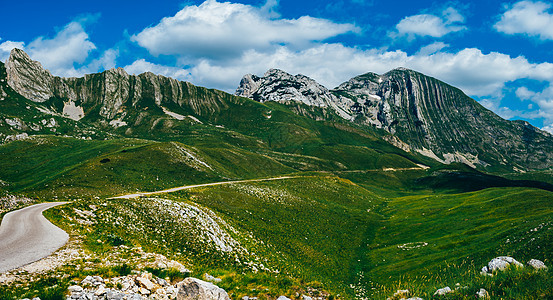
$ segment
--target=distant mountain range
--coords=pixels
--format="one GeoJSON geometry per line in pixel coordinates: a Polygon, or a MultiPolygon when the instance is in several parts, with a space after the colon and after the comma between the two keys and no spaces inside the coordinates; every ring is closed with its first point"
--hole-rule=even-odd
{"type": "MultiPolygon", "coordinates": [[[[82,131],[96,129],[95,133],[116,134],[138,137],[142,134],[155,135],[153,123],[159,114],[194,123],[208,122],[216,124],[225,114],[233,114],[233,107],[241,104],[240,96],[260,102],[274,101],[283,104],[295,113],[320,121],[344,122],[365,128],[387,142],[416,156],[425,156],[441,163],[460,162],[479,169],[493,172],[543,170],[553,168],[553,136],[523,121],[507,121],[485,108],[458,89],[436,79],[411,70],[400,68],[381,75],[369,73],[355,77],[330,90],[304,75],[292,75],[280,70],[271,69],[262,77],[251,75],[244,76],[234,96],[224,92],[198,87],[191,84],[151,73],[144,73],[137,76],[130,75],[120,68],[78,78],[63,78],[54,76],[21,50],[14,48],[5,66],[6,87],[36,104],[37,110],[45,114],[57,115],[84,125],[74,125],[82,131]]],[[[47,124],[21,125],[15,134],[39,132],[47,124]]],[[[240,118],[251,120],[271,116],[269,110],[264,116],[241,115],[240,118]]],[[[5,121],[0,126],[8,126],[12,130],[16,128],[5,121]]],[[[6,95],[6,91],[1,90],[0,94],[6,95]]]]}

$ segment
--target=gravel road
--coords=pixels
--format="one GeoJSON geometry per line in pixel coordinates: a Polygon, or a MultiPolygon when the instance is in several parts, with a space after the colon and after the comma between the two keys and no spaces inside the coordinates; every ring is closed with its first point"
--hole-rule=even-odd
{"type": "Polygon", "coordinates": [[[64,204],[67,202],[54,202],[52,203],[43,203],[34,205],[15,211],[9,213],[4,216],[0,225],[0,273],[2,273],[23,266],[48,256],[61,247],[67,242],[69,237],[66,232],[49,222],[42,214],[43,211],[55,206],[64,204]]]}

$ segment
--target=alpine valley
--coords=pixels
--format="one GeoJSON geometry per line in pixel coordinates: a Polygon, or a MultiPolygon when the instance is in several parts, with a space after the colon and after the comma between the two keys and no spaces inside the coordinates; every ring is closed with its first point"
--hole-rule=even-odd
{"type": "Polygon", "coordinates": [[[261,76],[244,75],[234,95],[151,73],[130,76],[121,67],[78,78],[60,78],[52,75],[23,51],[15,48],[6,63],[0,63],[0,210],[1,214],[32,204],[49,201],[68,201],[45,212],[47,219],[70,234],[69,242],[50,257],[0,275],[0,299],[186,299],[173,286],[189,276],[212,282],[234,299],[373,299],[473,299],[480,296],[495,299],[552,299],[553,278],[547,268],[519,267],[512,258],[524,263],[537,260],[550,267],[553,257],[553,136],[523,121],[505,121],[456,88],[415,71],[401,68],[383,74],[367,73],[351,79],[330,90],[310,78],[273,69],[261,76]],[[511,266],[496,269],[497,260],[511,266]]]}

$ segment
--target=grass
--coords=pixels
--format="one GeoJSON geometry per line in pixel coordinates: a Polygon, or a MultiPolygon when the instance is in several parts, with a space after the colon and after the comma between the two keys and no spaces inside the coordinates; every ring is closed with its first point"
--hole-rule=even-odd
{"type": "MultiPolygon", "coordinates": [[[[123,117],[130,125],[114,129],[96,114],[100,107],[85,107],[88,115],[80,123],[37,111],[39,104],[21,98],[2,83],[9,99],[0,102],[0,119],[18,118],[30,128],[54,120],[57,126],[40,126],[33,138],[0,145],[0,178],[3,192],[30,196],[37,201],[76,200],[71,204],[48,211],[47,216],[74,236],[82,237],[83,246],[88,252],[101,257],[110,257],[120,245],[137,246],[186,263],[197,278],[206,273],[222,278],[221,284],[235,299],[243,296],[272,297],[308,293],[341,298],[367,297],[386,298],[402,287],[428,299],[437,288],[458,283],[469,288],[446,297],[453,299],[471,298],[482,286],[497,298],[519,298],[551,297],[550,273],[514,269],[490,278],[478,276],[478,269],[496,255],[511,255],[522,261],[537,257],[551,265],[552,229],[551,174],[547,171],[497,176],[481,173],[461,164],[443,165],[422,156],[405,152],[379,139],[384,133],[376,129],[356,125],[333,117],[323,110],[272,103],[261,103],[185,84],[186,103],[163,103],[172,111],[195,119],[174,120],[153,104],[153,95],[148,95],[123,117]],[[285,174],[302,176],[289,180],[243,183],[199,188],[161,196],[155,199],[105,200],[110,196],[139,191],[150,191],[185,185],[241,179],[276,177],[285,174]],[[216,230],[235,251],[222,251],[208,233],[216,230]],[[96,217],[84,220],[75,209],[94,211],[96,217]],[[384,171],[388,168],[408,169],[427,164],[431,169],[384,171]],[[326,119],[318,121],[298,116],[294,111],[326,119]]],[[[87,274],[113,276],[130,272],[136,266],[122,264],[82,271],[85,260],[57,271],[68,275],[61,278],[48,274],[20,286],[0,287],[0,299],[41,295],[41,299],[58,299],[69,283],[87,274]]],[[[0,126],[0,137],[29,131],[10,126],[4,121],[0,126]]],[[[149,268],[151,272],[177,280],[186,275],[175,271],[149,268]]],[[[64,99],[53,99],[45,103],[53,109],[64,99]]],[[[0,63],[0,77],[6,76],[0,63]]]]}

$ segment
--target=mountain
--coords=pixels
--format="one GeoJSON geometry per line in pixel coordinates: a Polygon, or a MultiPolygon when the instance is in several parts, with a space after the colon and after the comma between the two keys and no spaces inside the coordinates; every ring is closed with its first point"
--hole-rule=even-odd
{"type": "Polygon", "coordinates": [[[53,76],[36,61],[32,61],[26,53],[19,49],[13,49],[6,64],[7,80],[10,87],[23,96],[35,102],[50,104],[53,109],[74,120],[79,120],[89,115],[99,116],[107,120],[112,120],[124,118],[130,108],[142,108],[172,106],[186,107],[191,113],[202,114],[206,115],[224,109],[225,105],[221,99],[222,93],[205,93],[203,88],[199,88],[187,82],[183,82],[148,72],[136,76],[127,74],[122,68],[112,69],[96,74],[88,74],[81,78],[64,78],[53,76]]]}
{"type": "Polygon", "coordinates": [[[488,110],[456,88],[436,79],[408,69],[400,68],[381,75],[369,73],[352,78],[332,90],[328,90],[303,74],[294,76],[278,70],[270,70],[262,77],[247,75],[243,78],[235,94],[259,101],[276,101],[282,103],[301,103],[309,106],[327,108],[342,118],[357,123],[382,129],[391,135],[383,135],[382,137],[402,149],[429,157],[443,163],[460,162],[489,171],[526,170],[539,170],[548,169],[553,166],[553,136],[523,121],[507,121],[488,110]]]}
{"type": "MultiPolygon", "coordinates": [[[[471,299],[482,288],[501,298],[535,299],[551,294],[551,276],[528,269],[508,275],[479,276],[480,269],[494,257],[508,255],[523,261],[541,259],[548,265],[553,261],[553,233],[552,171],[501,174],[486,172],[536,168],[535,157],[542,151],[547,165],[549,136],[528,126],[526,141],[535,145],[520,145],[530,167],[504,144],[492,148],[494,131],[511,137],[514,146],[525,124],[500,119],[454,88],[418,73],[402,69],[379,75],[371,73],[359,76],[331,91],[308,77],[271,69],[264,77],[245,76],[237,96],[150,73],[130,75],[120,68],[78,78],[55,77],[20,50],[13,50],[7,63],[0,65],[0,208],[53,200],[69,202],[46,212],[45,216],[70,234],[71,240],[60,253],[61,266],[53,263],[50,270],[11,273],[0,286],[0,299],[66,299],[68,286],[86,285],[87,278],[107,278],[105,288],[114,298],[118,283],[142,272],[141,278],[166,278],[173,284],[190,274],[169,267],[166,259],[174,260],[191,272],[224,288],[232,299],[276,299],[280,296],[321,299],[386,299],[400,289],[410,289],[414,295],[431,299],[438,287],[461,285],[459,299],[471,299]],[[448,157],[437,150],[447,153],[478,151],[477,170],[461,163],[442,164],[448,157]],[[119,195],[159,191],[185,186],[183,190],[129,199],[113,198],[119,195]],[[439,160],[420,154],[430,148],[439,160]]],[[[159,298],[159,290],[148,299],[159,298]]]]}

